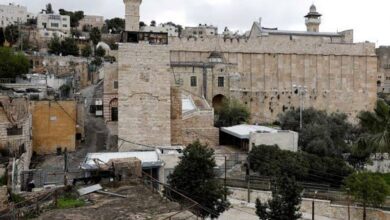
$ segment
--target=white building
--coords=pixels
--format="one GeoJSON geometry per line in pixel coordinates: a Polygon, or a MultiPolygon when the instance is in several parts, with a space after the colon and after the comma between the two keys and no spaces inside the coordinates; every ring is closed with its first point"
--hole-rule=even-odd
{"type": "Polygon", "coordinates": [[[9,25],[21,23],[22,24],[26,23],[28,18],[33,18],[32,14],[27,12],[27,7],[13,4],[10,4],[6,5],[0,5],[0,27],[5,27],[9,25]]]}
{"type": "Polygon", "coordinates": [[[195,27],[186,27],[183,31],[182,36],[185,37],[189,37],[204,38],[208,36],[213,36],[218,35],[218,28],[212,25],[208,25],[206,24],[204,25],[200,24],[199,26],[195,27]]]}
{"type": "Polygon", "coordinates": [[[226,142],[220,144],[230,144],[235,145],[245,150],[252,151],[253,146],[266,145],[277,145],[282,150],[287,150],[295,152],[299,151],[298,150],[298,133],[293,131],[285,131],[263,126],[249,125],[236,125],[238,126],[226,127],[221,128],[221,142],[226,142]]]}
{"type": "Polygon", "coordinates": [[[70,16],[66,15],[44,14],[39,14],[37,18],[37,27],[42,37],[45,37],[50,38],[55,34],[60,37],[64,37],[69,36],[71,31],[70,22],[70,16]]]}
{"type": "Polygon", "coordinates": [[[178,37],[179,35],[179,30],[176,26],[168,24],[161,24],[158,26],[145,26],[141,28],[141,31],[146,32],[163,33],[168,33],[168,36],[178,37]]]}

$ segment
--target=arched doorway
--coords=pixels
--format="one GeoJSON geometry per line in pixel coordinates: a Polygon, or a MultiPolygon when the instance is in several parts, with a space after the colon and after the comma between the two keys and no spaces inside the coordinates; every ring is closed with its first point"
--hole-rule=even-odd
{"type": "Polygon", "coordinates": [[[118,121],[118,100],[119,99],[115,98],[111,100],[110,105],[110,109],[111,121],[118,121]]]}
{"type": "Polygon", "coordinates": [[[212,101],[213,109],[214,107],[215,111],[217,111],[222,107],[223,101],[227,100],[226,99],[226,97],[224,95],[220,94],[215,96],[214,97],[212,101]]]}

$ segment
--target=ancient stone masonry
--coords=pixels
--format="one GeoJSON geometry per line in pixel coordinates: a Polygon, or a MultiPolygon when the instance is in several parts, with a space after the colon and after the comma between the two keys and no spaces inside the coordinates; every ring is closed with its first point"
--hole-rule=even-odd
{"type": "MultiPolygon", "coordinates": [[[[132,43],[126,43],[119,46],[119,57],[118,61],[119,69],[119,74],[118,78],[119,84],[119,115],[118,132],[119,138],[129,141],[146,145],[159,146],[171,145],[171,96],[169,64],[169,51],[167,45],[152,45],[145,43],[134,44],[132,43]]],[[[121,151],[127,150],[122,148],[121,151]]]]}
{"type": "MultiPolygon", "coordinates": [[[[291,40],[290,36],[274,35],[253,36],[245,40],[236,39],[228,40],[218,37],[201,40],[174,38],[169,39],[169,44],[171,63],[207,63],[211,52],[217,48],[224,58],[224,62],[237,67],[224,74],[227,81],[232,82],[224,86],[228,90],[222,91],[215,86],[215,74],[222,74],[215,68],[207,70],[208,84],[211,91],[216,91],[211,94],[207,94],[207,99],[211,102],[214,97],[221,94],[226,97],[232,97],[241,100],[250,108],[252,115],[252,122],[271,122],[276,119],[278,114],[290,109],[299,108],[299,97],[295,92],[293,85],[300,85],[307,86],[309,93],[304,97],[305,107],[313,107],[331,112],[345,112],[352,117],[362,110],[371,110],[375,104],[376,94],[377,60],[375,53],[375,45],[368,43],[331,43],[318,36],[296,36],[291,40]]],[[[189,82],[189,77],[195,74],[191,72],[193,68],[174,67],[175,76],[180,75],[187,75],[187,79],[183,76],[184,80],[189,82]]],[[[182,87],[189,90],[197,89],[201,91],[200,85],[194,88],[189,86],[188,82],[183,82],[182,87]]],[[[198,75],[200,83],[203,75],[198,75]]]]}

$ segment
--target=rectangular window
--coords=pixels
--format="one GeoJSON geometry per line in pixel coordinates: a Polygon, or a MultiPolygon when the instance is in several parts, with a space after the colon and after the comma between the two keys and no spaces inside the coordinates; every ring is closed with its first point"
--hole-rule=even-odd
{"type": "Polygon", "coordinates": [[[118,81],[114,81],[114,89],[118,89],[118,81]]]}
{"type": "Polygon", "coordinates": [[[51,23],[51,27],[53,27],[58,28],[59,26],[59,24],[57,23],[51,23]]]}
{"type": "Polygon", "coordinates": [[[22,126],[21,128],[18,128],[16,125],[15,127],[9,128],[7,128],[7,135],[10,136],[23,135],[23,130],[22,126]]]}
{"type": "Polygon", "coordinates": [[[62,25],[64,26],[62,27],[67,28],[67,25],[65,24],[62,25]]]}
{"type": "Polygon", "coordinates": [[[191,87],[196,87],[197,85],[197,77],[195,76],[191,76],[191,81],[190,79],[191,87]]]}
{"type": "Polygon", "coordinates": [[[218,77],[218,87],[224,87],[224,77],[218,77]]]}

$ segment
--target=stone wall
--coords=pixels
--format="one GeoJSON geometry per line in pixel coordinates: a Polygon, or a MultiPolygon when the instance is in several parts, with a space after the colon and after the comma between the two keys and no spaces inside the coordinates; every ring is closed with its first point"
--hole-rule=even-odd
{"type": "Polygon", "coordinates": [[[105,63],[103,69],[104,73],[104,77],[103,98],[103,102],[104,110],[103,108],[104,118],[106,122],[112,121],[111,118],[111,110],[110,103],[113,101],[118,100],[118,88],[115,88],[115,84],[118,84],[118,63],[105,63]]]}
{"type": "Polygon", "coordinates": [[[57,152],[57,148],[60,148],[63,152],[66,148],[68,152],[75,150],[76,140],[76,130],[77,110],[75,101],[38,101],[33,103],[32,111],[33,117],[32,129],[33,133],[33,151],[39,154],[53,154],[57,152]]]}
{"type": "Polygon", "coordinates": [[[279,131],[276,133],[252,133],[250,134],[249,147],[249,151],[251,151],[253,146],[266,145],[278,145],[281,150],[287,150],[295,152],[299,151],[298,150],[298,142],[299,136],[297,132],[289,131],[279,131]]]}
{"type": "MultiPolygon", "coordinates": [[[[279,113],[299,107],[300,98],[295,92],[293,85],[300,85],[307,86],[308,92],[304,99],[305,107],[312,107],[333,112],[345,112],[352,118],[362,110],[372,110],[375,104],[376,96],[377,61],[374,44],[366,43],[352,44],[330,43],[322,42],[319,37],[313,38],[301,38],[297,37],[292,40],[283,36],[267,36],[238,41],[237,39],[231,41],[216,37],[205,40],[170,38],[171,63],[208,62],[208,57],[215,48],[222,53],[226,63],[237,66],[237,70],[230,70],[227,81],[234,79],[238,88],[227,83],[227,90],[217,90],[215,83],[215,77],[209,77],[220,73],[208,70],[208,81],[212,81],[210,90],[215,92],[211,95],[207,94],[207,99],[211,102],[213,97],[220,94],[242,100],[252,112],[252,122],[273,122],[279,113]]],[[[174,71],[175,75],[195,75],[202,81],[202,76],[199,71],[192,74],[191,69],[176,68],[174,71]]],[[[199,84],[197,88],[192,88],[184,81],[182,88],[197,92],[202,89],[199,84]]]]}
{"type": "MultiPolygon", "coordinates": [[[[128,43],[119,45],[119,57],[118,61],[119,65],[119,119],[118,127],[119,139],[123,139],[140,144],[155,146],[162,146],[171,145],[171,93],[169,63],[169,58],[170,54],[167,45],[151,45],[144,43],[137,44],[128,43]]],[[[132,150],[124,147],[119,150],[124,151],[132,150]]]]}
{"type": "Polygon", "coordinates": [[[182,132],[183,128],[182,111],[182,94],[179,88],[175,87],[172,87],[171,90],[171,141],[172,145],[183,145],[183,137],[182,132]]]}

